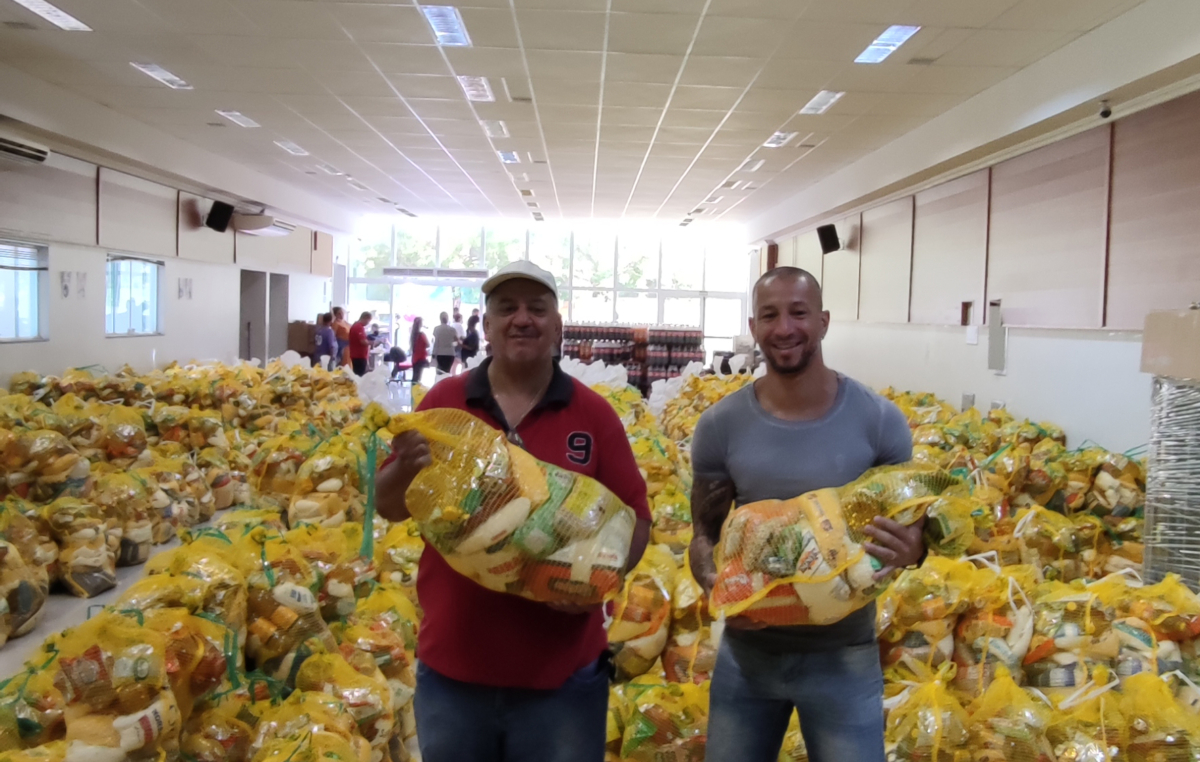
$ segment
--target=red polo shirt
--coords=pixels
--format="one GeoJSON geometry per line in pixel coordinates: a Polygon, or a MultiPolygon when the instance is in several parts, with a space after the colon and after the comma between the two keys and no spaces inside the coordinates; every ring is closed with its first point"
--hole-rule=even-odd
{"type": "MultiPolygon", "coordinates": [[[[425,613],[419,633],[418,658],[433,670],[454,680],[490,686],[556,690],[575,672],[598,658],[608,645],[601,612],[566,614],[518,596],[490,591],[454,571],[436,550],[427,546],[420,561],[417,584],[419,599],[425,613]]],[[[619,418],[607,401],[555,365],[553,378],[544,399],[522,420],[516,431],[526,450],[542,461],[592,477],[612,491],[642,519],[650,521],[646,488],[619,418]]],[[[492,394],[487,371],[490,358],[472,372],[439,381],[424,398],[418,409],[453,408],[467,410],[498,430],[507,431],[508,427],[492,394]]]]}
{"type": "Polygon", "coordinates": [[[349,331],[349,354],[352,359],[367,359],[369,355],[369,344],[365,332],[365,324],[356,321],[351,327],[349,331]]]}

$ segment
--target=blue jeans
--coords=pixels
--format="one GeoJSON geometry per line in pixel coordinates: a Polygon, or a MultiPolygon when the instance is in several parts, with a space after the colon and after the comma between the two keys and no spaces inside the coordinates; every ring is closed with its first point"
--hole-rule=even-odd
{"type": "Polygon", "coordinates": [[[706,762],[776,762],[793,708],[797,708],[810,762],[884,762],[883,680],[877,643],[846,647],[834,651],[774,654],[741,643],[727,633],[722,641],[712,679],[706,762]]]}
{"type": "Polygon", "coordinates": [[[421,663],[417,665],[417,682],[414,707],[418,740],[423,762],[604,762],[609,691],[608,659],[603,658],[578,671],[558,690],[543,690],[489,687],[461,682],[444,676],[421,663]]]}

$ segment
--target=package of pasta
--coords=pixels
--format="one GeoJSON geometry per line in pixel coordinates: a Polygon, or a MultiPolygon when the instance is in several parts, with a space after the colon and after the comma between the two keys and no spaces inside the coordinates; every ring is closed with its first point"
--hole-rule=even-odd
{"type": "Polygon", "coordinates": [[[280,534],[260,527],[235,540],[234,547],[239,567],[245,576],[249,594],[246,653],[260,671],[294,688],[296,674],[305,660],[314,654],[336,651],[337,645],[320,613],[318,598],[320,587],[319,575],[299,549],[287,543],[280,534]]]}
{"type": "Polygon", "coordinates": [[[288,508],[288,526],[316,525],[331,527],[339,526],[349,518],[363,517],[363,499],[358,490],[358,460],[341,436],[322,444],[301,466],[296,483],[296,489],[288,508]]]}
{"type": "Polygon", "coordinates": [[[361,524],[349,523],[333,528],[306,525],[292,529],[284,535],[285,541],[300,550],[302,555],[320,576],[320,588],[318,592],[319,609],[327,622],[350,615],[355,610],[357,594],[366,594],[370,583],[374,581],[376,575],[372,559],[362,556],[363,529],[361,524]]]}
{"type": "Polygon", "coordinates": [[[1073,691],[1092,680],[1100,669],[1106,676],[1112,672],[1121,647],[1121,641],[1096,594],[1079,583],[1071,584],[1048,582],[1039,586],[1033,593],[1034,613],[1034,634],[1023,665],[1027,684],[1040,689],[1052,697],[1073,691]]]}
{"type": "Polygon", "coordinates": [[[948,669],[941,669],[931,678],[907,689],[887,716],[885,737],[889,760],[897,762],[963,762],[976,758],[969,756],[970,719],[966,711],[947,688],[948,669]]]}
{"type": "Polygon", "coordinates": [[[35,505],[11,495],[0,502],[0,538],[16,547],[31,572],[39,589],[44,591],[48,590],[50,581],[57,577],[58,547],[54,540],[49,527],[35,505]]]}
{"type": "Polygon", "coordinates": [[[316,443],[303,434],[295,433],[274,437],[264,442],[253,457],[250,484],[256,489],[263,500],[285,508],[295,493],[300,469],[316,443]]]}
{"type": "Polygon", "coordinates": [[[966,493],[966,485],[943,470],[917,464],[872,469],[857,480],[841,488],[814,491],[786,501],[765,501],[744,505],[729,513],[715,554],[718,576],[712,594],[712,610],[770,625],[832,624],[863,607],[881,592],[884,582],[873,579],[883,564],[866,553],[863,543],[870,538],[861,531],[878,516],[886,516],[905,524],[916,523],[941,494],[966,493]]]}
{"type": "Polygon", "coordinates": [[[970,722],[969,759],[996,762],[1055,762],[1058,758],[1045,733],[1053,715],[1053,709],[1048,703],[1018,686],[1007,669],[1002,669],[984,693],[969,705],[970,722]]]}
{"type": "Polygon", "coordinates": [[[627,577],[623,588],[614,603],[613,619],[609,627],[608,636],[618,674],[624,679],[629,679],[646,673],[662,655],[670,632],[673,593],[676,585],[677,569],[673,556],[665,546],[650,545],[637,565],[627,577]]]}
{"type": "Polygon", "coordinates": [[[148,559],[155,540],[156,528],[162,521],[162,514],[153,507],[144,482],[128,472],[118,471],[103,474],[98,478],[92,500],[109,516],[116,520],[120,528],[120,539],[117,557],[117,566],[130,566],[143,564],[148,559]]]}
{"type": "Polygon", "coordinates": [[[35,747],[61,738],[65,735],[64,702],[62,694],[54,684],[58,654],[39,652],[28,661],[20,672],[0,683],[0,751],[35,747]]]}
{"type": "Polygon", "coordinates": [[[89,461],[81,456],[62,433],[48,430],[35,430],[22,433],[17,437],[18,468],[9,470],[7,480],[10,491],[20,497],[39,502],[47,502],[61,496],[86,497],[92,488],[89,461]]]}
{"type": "Polygon", "coordinates": [[[681,683],[631,684],[625,690],[629,708],[624,724],[624,734],[621,752],[624,760],[631,762],[657,762],[668,759],[680,762],[704,762],[707,734],[708,710],[708,684],[681,683]]]}
{"type": "Polygon", "coordinates": [[[997,674],[1005,672],[1023,681],[1022,665],[1031,643],[1033,632],[1033,605],[1026,590],[1034,590],[1038,573],[1032,566],[999,568],[984,559],[976,559],[985,565],[974,573],[968,595],[972,604],[959,618],[955,631],[953,660],[957,668],[952,684],[955,689],[966,696],[977,698],[990,687],[997,674]]]}
{"type": "Polygon", "coordinates": [[[147,436],[142,415],[134,409],[121,406],[114,406],[108,411],[103,424],[100,443],[108,462],[119,467],[129,467],[147,447],[147,436]]]}
{"type": "Polygon", "coordinates": [[[669,639],[661,657],[666,679],[671,682],[690,682],[701,683],[709,679],[715,666],[719,641],[713,629],[704,591],[695,580],[686,558],[682,568],[678,573],[671,604],[672,610],[669,639]]]}
{"type": "Polygon", "coordinates": [[[440,409],[394,417],[388,426],[392,435],[414,429],[430,442],[433,464],[418,475],[406,493],[407,505],[426,539],[457,571],[491,590],[516,594],[536,601],[591,605],[610,599],[619,591],[635,524],[634,512],[595,480],[539,462],[522,449],[507,442],[502,434],[463,410],[440,409]]]}
{"type": "Polygon", "coordinates": [[[93,597],[116,585],[116,556],[121,543],[119,522],[94,503],[63,496],[43,508],[43,514],[60,547],[57,578],[70,593],[78,597],[93,597]]]}
{"type": "Polygon", "coordinates": [[[651,508],[653,519],[651,542],[666,545],[677,555],[681,555],[691,542],[693,533],[690,500],[680,487],[670,484],[653,496],[651,508]]]}
{"type": "Polygon", "coordinates": [[[899,575],[880,601],[877,610],[877,626],[884,665],[892,665],[904,660],[912,660],[930,667],[935,667],[953,658],[954,632],[959,617],[972,603],[970,594],[977,570],[969,561],[930,556],[920,568],[906,571],[899,575]]]}
{"type": "Polygon", "coordinates": [[[416,584],[419,562],[425,546],[420,530],[415,521],[410,519],[390,525],[382,540],[375,543],[375,562],[380,582],[393,584],[400,588],[413,604],[417,604],[416,584]]]}
{"type": "Polygon", "coordinates": [[[359,734],[368,741],[375,752],[382,754],[397,734],[392,689],[372,658],[358,651],[363,658],[354,659],[354,666],[340,653],[314,655],[303,663],[296,677],[296,690],[323,692],[340,698],[355,721],[359,734]]]}

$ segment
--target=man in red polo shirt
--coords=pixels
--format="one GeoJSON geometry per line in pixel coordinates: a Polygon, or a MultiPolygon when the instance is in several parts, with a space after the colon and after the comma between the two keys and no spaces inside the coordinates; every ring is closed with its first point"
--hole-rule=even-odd
{"type": "MultiPolygon", "coordinates": [[[[418,739],[424,762],[603,762],[610,672],[601,607],[552,606],[488,590],[454,571],[434,549],[426,548],[418,570],[418,593],[425,615],[420,629],[415,707],[418,739]]],[[[645,486],[619,418],[603,398],[563,372],[553,360],[554,347],[561,342],[562,324],[553,275],[529,262],[521,260],[502,269],[482,286],[486,297],[485,334],[493,349],[492,357],[471,372],[439,381],[427,394],[419,408],[454,407],[471,412],[541,460],[595,478],[633,508],[638,519],[630,553],[630,567],[640,559],[649,536],[650,518],[645,486]]],[[[405,432],[393,441],[394,454],[379,471],[377,487],[379,513],[391,521],[408,517],[403,495],[417,473],[431,463],[428,443],[416,432],[405,432]]]]}
{"type": "Polygon", "coordinates": [[[353,372],[358,376],[363,376],[367,370],[367,362],[369,355],[369,342],[366,336],[366,326],[372,319],[372,312],[366,311],[360,315],[360,319],[352,325],[349,331],[349,351],[353,372]]]}

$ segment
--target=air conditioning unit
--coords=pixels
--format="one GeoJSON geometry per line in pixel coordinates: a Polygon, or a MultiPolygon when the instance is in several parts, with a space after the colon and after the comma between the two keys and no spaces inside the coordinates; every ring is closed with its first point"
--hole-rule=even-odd
{"type": "Polygon", "coordinates": [[[269,237],[281,237],[291,234],[295,229],[294,225],[267,215],[255,215],[234,213],[232,220],[234,229],[238,232],[250,235],[269,237]]]}
{"type": "Polygon", "coordinates": [[[32,165],[39,165],[45,163],[51,152],[45,147],[29,141],[22,137],[6,131],[0,131],[0,159],[21,164],[32,165]]]}

